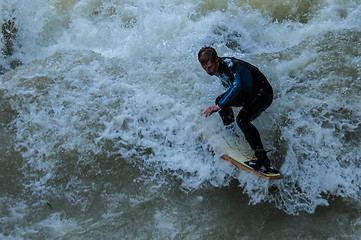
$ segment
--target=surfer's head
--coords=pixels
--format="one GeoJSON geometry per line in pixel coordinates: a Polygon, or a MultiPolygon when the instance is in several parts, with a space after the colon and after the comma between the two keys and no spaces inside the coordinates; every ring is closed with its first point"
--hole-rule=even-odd
{"type": "Polygon", "coordinates": [[[219,59],[217,55],[217,53],[215,49],[209,46],[206,46],[201,49],[198,54],[198,59],[202,67],[207,73],[208,74],[212,76],[218,71],[219,65],[219,59]]]}

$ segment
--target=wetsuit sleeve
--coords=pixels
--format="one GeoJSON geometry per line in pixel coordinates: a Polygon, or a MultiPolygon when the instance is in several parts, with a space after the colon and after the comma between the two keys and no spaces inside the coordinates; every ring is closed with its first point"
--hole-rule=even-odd
{"type": "Polygon", "coordinates": [[[249,70],[239,65],[236,65],[236,70],[235,68],[236,75],[234,80],[232,84],[218,103],[218,107],[222,108],[228,105],[237,97],[241,90],[249,91],[252,87],[252,76],[249,70]]]}

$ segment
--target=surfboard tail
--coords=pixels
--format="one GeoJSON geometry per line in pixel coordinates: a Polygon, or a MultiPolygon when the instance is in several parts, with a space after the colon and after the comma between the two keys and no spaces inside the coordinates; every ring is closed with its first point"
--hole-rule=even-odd
{"type": "Polygon", "coordinates": [[[265,173],[263,173],[259,171],[256,170],[247,164],[247,162],[240,162],[226,154],[225,153],[222,157],[223,159],[228,161],[239,168],[246,171],[254,174],[262,178],[270,180],[281,179],[284,177],[283,174],[272,165],[273,168],[277,170],[277,173],[274,173],[270,171],[265,173]]]}

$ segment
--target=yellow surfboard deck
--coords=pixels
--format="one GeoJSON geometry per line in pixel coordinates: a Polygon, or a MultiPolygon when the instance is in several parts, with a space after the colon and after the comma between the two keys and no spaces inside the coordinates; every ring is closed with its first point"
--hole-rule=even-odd
{"type": "MultiPolygon", "coordinates": [[[[223,136],[219,134],[206,134],[202,133],[202,138],[208,143],[211,148],[211,150],[221,155],[223,159],[228,161],[236,166],[241,169],[254,174],[262,178],[271,180],[278,179],[284,178],[281,172],[277,173],[264,173],[257,171],[245,163],[253,159],[254,159],[253,152],[250,148],[247,143],[240,144],[234,145],[230,143],[231,141],[223,136]]],[[[275,169],[279,171],[279,170],[271,164],[275,169]]]]}

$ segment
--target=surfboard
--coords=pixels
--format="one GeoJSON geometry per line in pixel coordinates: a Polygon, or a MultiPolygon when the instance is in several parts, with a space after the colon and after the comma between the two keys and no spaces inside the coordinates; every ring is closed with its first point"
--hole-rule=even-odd
{"type": "Polygon", "coordinates": [[[218,134],[208,134],[202,133],[201,136],[209,145],[211,151],[215,152],[221,156],[221,158],[231,163],[237,167],[243,170],[254,174],[259,177],[270,180],[280,179],[284,178],[282,174],[272,163],[270,169],[274,169],[276,171],[272,171],[260,172],[253,168],[250,162],[257,160],[252,151],[246,142],[242,143],[234,144],[231,143],[232,139],[228,139],[224,135],[218,134]]]}

